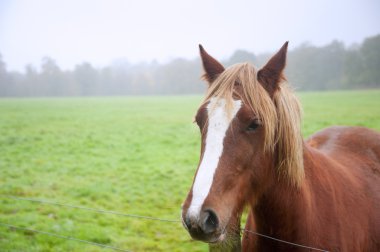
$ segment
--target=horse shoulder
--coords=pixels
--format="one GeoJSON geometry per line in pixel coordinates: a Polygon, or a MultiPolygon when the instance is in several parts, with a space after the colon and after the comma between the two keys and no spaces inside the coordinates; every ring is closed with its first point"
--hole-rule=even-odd
{"type": "Polygon", "coordinates": [[[349,229],[358,236],[362,236],[361,238],[357,237],[357,241],[369,239],[373,241],[361,243],[368,247],[360,249],[363,251],[380,250],[380,134],[373,130],[362,127],[343,127],[335,126],[320,131],[311,136],[305,143],[314,150],[315,155],[319,161],[319,167],[316,177],[320,176],[325,189],[327,187],[331,188],[330,194],[334,194],[335,202],[340,202],[340,208],[337,204],[338,209],[336,218],[342,218],[347,220],[341,223],[341,235],[345,236],[344,230],[349,229]]]}
{"type": "Polygon", "coordinates": [[[309,146],[319,150],[321,152],[334,159],[346,156],[358,159],[365,165],[366,164],[371,163],[377,166],[373,172],[380,172],[380,133],[364,127],[333,126],[322,130],[309,137],[306,142],[309,146]]]}

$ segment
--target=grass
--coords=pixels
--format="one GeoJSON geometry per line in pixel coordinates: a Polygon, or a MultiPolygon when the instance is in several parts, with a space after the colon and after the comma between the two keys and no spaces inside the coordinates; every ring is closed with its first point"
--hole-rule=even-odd
{"type": "MultiPolygon", "coordinates": [[[[190,187],[199,156],[199,132],[191,120],[202,97],[196,96],[177,97],[133,97],[0,99],[0,110],[0,222],[74,237],[134,251],[208,251],[205,244],[192,241],[180,223],[169,223],[129,218],[30,202],[11,200],[1,196],[6,195],[42,199],[71,204],[170,219],[179,219],[180,206],[190,187]]],[[[305,136],[329,125],[360,125],[380,130],[380,90],[316,93],[299,93],[304,109],[304,121],[303,128],[305,136]]],[[[106,249],[26,231],[19,231],[0,226],[0,251],[107,251],[106,249]]]]}

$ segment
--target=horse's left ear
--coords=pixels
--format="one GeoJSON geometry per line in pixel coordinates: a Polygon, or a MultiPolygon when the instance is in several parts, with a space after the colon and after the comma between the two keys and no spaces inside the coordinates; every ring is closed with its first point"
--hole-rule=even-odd
{"type": "Polygon", "coordinates": [[[286,59],[288,44],[288,40],[275,55],[269,60],[265,66],[258,71],[257,77],[259,81],[267,91],[271,97],[279,87],[280,82],[284,79],[283,71],[285,67],[286,63],[286,59]]]}
{"type": "Polygon", "coordinates": [[[211,85],[214,80],[225,70],[224,66],[206,52],[202,45],[199,45],[200,54],[204,70],[205,70],[205,74],[203,76],[204,79],[211,85]]]}

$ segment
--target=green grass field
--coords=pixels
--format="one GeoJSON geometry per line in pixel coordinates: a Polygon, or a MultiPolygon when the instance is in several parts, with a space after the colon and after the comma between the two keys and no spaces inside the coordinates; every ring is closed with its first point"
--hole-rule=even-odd
{"type": "MultiPolygon", "coordinates": [[[[180,223],[170,223],[137,219],[31,202],[8,199],[4,195],[48,200],[63,203],[156,217],[179,220],[180,206],[188,191],[197,165],[199,152],[199,133],[192,121],[201,96],[183,97],[137,97],[72,98],[14,99],[0,99],[0,222],[74,237],[134,251],[207,251],[207,245],[192,241],[180,223]]],[[[299,93],[304,109],[304,119],[303,128],[305,136],[330,125],[360,125],[380,130],[380,90],[299,93]]],[[[0,226],[0,251],[111,251],[99,247],[0,226]]]]}

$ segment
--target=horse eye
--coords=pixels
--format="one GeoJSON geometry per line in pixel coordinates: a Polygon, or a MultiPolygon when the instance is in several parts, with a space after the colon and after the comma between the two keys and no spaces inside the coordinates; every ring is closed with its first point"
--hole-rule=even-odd
{"type": "Polygon", "coordinates": [[[254,131],[261,125],[259,120],[258,119],[254,119],[246,129],[246,131],[251,132],[249,131],[254,131]]]}

